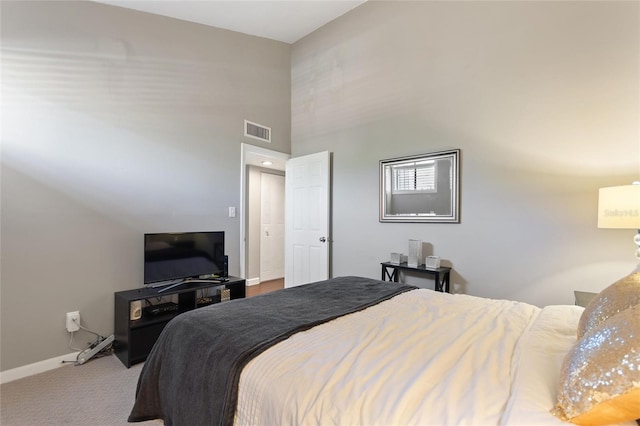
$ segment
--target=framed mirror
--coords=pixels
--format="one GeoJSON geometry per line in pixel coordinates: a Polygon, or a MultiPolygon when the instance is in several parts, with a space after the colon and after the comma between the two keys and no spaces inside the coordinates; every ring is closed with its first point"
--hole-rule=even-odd
{"type": "Polygon", "coordinates": [[[459,162],[460,150],[456,149],[413,156],[390,159],[380,161],[380,222],[421,222],[444,223],[459,223],[459,162]]]}

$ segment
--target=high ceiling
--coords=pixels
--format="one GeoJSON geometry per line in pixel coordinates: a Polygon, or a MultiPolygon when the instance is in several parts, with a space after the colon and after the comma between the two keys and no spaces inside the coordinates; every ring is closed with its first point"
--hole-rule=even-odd
{"type": "Polygon", "coordinates": [[[338,17],[361,4],[367,0],[228,0],[224,1],[212,0],[93,0],[103,3],[198,23],[248,34],[280,41],[291,44],[338,17]]]}

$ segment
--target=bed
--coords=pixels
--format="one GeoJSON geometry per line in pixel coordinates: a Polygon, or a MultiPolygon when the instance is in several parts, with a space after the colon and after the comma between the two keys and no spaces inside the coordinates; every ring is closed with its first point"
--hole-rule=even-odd
{"type": "MultiPolygon", "coordinates": [[[[181,314],[169,323],[155,345],[141,373],[129,422],[163,419],[166,425],[234,424],[250,425],[557,425],[575,417],[567,407],[577,398],[569,395],[563,404],[560,393],[576,388],[566,373],[568,355],[582,347],[576,337],[585,308],[574,306],[551,306],[540,308],[523,303],[436,292],[406,285],[356,277],[341,277],[241,300],[233,301],[181,314]]],[[[640,410],[640,380],[632,377],[623,388],[625,406],[640,410]]],[[[628,412],[625,418],[609,416],[619,423],[636,424],[628,412]]],[[[640,314],[639,310],[625,314],[625,327],[640,314]]],[[[632,361],[640,364],[640,353],[631,351],[632,361]]],[[[627,339],[623,350],[629,352],[627,339]]]]}

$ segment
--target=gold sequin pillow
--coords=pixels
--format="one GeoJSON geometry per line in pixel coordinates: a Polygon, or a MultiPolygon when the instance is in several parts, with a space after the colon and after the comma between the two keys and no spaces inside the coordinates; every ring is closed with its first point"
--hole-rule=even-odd
{"type": "Polygon", "coordinates": [[[578,340],[590,330],[596,327],[608,318],[630,307],[640,304],[640,271],[629,275],[617,281],[600,292],[586,307],[582,314],[578,325],[577,334],[578,340]]]}
{"type": "Polygon", "coordinates": [[[640,419],[640,304],[621,312],[605,320],[600,326],[586,333],[574,346],[564,359],[561,373],[557,404],[552,413],[560,419],[581,425],[605,425],[640,419]]]}

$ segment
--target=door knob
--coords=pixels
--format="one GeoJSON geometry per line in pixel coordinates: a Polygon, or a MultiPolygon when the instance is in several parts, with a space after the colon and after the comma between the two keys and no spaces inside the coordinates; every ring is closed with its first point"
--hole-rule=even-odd
{"type": "Polygon", "coordinates": [[[319,241],[324,243],[325,241],[326,243],[326,239],[325,237],[321,237],[320,236],[319,241]]]}

